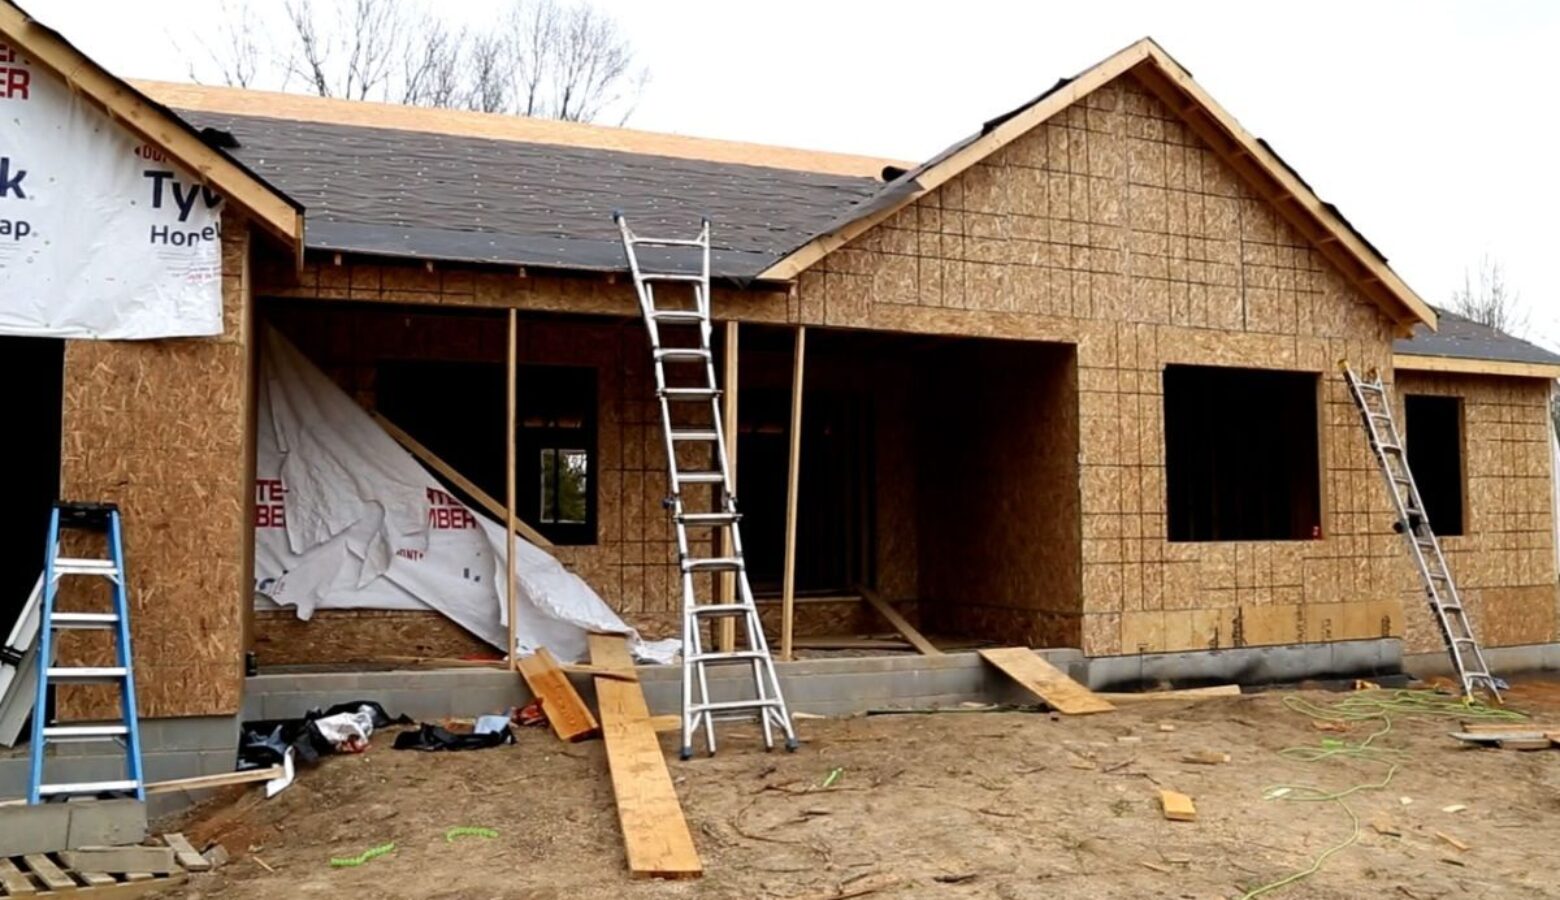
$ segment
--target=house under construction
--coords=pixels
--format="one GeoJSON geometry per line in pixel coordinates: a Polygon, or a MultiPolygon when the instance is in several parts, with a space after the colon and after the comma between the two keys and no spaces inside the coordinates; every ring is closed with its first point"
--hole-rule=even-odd
{"type": "MultiPolygon", "coordinates": [[[[233,722],[266,672],[283,665],[369,670],[399,660],[492,655],[489,645],[434,610],[319,609],[307,622],[256,590],[255,545],[283,486],[255,479],[256,393],[263,334],[274,328],[343,390],[458,474],[452,495],[503,497],[507,415],[515,417],[517,511],[527,533],[647,637],[676,636],[680,625],[677,557],[665,511],[666,464],[644,328],[611,212],[622,209],[642,232],[694,234],[705,215],[713,222],[714,311],[749,573],[781,656],[887,630],[871,598],[883,601],[936,642],[1072,648],[1089,659],[1386,640],[1407,654],[1443,651],[1338,363],[1380,372],[1394,390],[1420,488],[1483,644],[1498,649],[1556,643],[1557,590],[1551,397],[1560,357],[1427,305],[1349,223],[1152,41],[1142,40],[996,118],[926,162],[910,163],[566,123],[209,87],[121,81],[3,2],[0,37],[35,79],[56,79],[221,195],[223,334],[211,338],[117,341],[0,338],[11,383],[35,386],[10,407],[16,454],[7,548],[42,546],[41,517],[58,496],[113,501],[124,511],[140,710],[150,720],[233,722]],[[510,310],[518,310],[514,409],[506,409],[510,310]]],[[[0,620],[12,618],[39,570],[31,554],[8,553],[0,570],[0,620]]]]}

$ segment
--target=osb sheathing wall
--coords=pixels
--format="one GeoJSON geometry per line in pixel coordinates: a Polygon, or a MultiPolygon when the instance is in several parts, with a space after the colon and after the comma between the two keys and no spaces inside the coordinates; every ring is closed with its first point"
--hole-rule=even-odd
{"type": "MultiPolygon", "coordinates": [[[[1553,517],[1551,423],[1549,415],[1549,380],[1401,371],[1396,374],[1399,398],[1410,393],[1461,397],[1463,403],[1464,535],[1441,538],[1447,561],[1480,639],[1489,646],[1503,646],[1552,642],[1557,639],[1557,591],[1553,517]]],[[[1418,577],[1405,555],[1400,575],[1405,613],[1405,648],[1411,652],[1442,650],[1442,638],[1423,599],[1418,577]]],[[[1411,430],[1404,439],[1413,442],[1411,430]]]]}
{"type": "MultiPolygon", "coordinates": [[[[65,499],[117,502],[122,514],[139,712],[148,718],[236,713],[241,703],[244,608],[250,594],[252,457],[247,425],[251,417],[249,354],[249,228],[237,215],[226,215],[222,232],[222,283],[224,334],[215,338],[139,341],[67,341],[64,369],[62,495],[65,499]]],[[[71,687],[57,692],[62,717],[113,715],[118,693],[97,687],[71,687]]],[[[59,650],[65,659],[105,659],[103,634],[77,631],[63,634],[59,650]]]]}
{"type": "Polygon", "coordinates": [[[1129,76],[1110,83],[802,273],[791,318],[816,324],[1038,339],[1077,344],[1082,518],[1082,646],[1090,654],[1117,654],[1370,637],[1401,633],[1400,548],[1384,525],[1387,502],[1335,365],[1339,359],[1386,369],[1392,335],[1386,318],[1163,104],[1129,76]],[[1161,376],[1170,362],[1315,371],[1323,383],[1324,539],[1292,542],[1170,543],[1166,538],[1161,376]]]}
{"type": "Polygon", "coordinates": [[[916,390],[920,403],[916,444],[919,454],[921,612],[923,623],[935,632],[1031,646],[1078,646],[1081,639],[1081,575],[1076,366],[1071,346],[981,342],[953,345],[933,354],[920,370],[916,390]]]}

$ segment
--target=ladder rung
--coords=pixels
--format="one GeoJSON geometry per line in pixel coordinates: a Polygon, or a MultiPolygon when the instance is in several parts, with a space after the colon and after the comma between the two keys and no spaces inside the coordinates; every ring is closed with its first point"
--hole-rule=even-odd
{"type": "Polygon", "coordinates": [[[721,395],[721,390],[717,388],[679,387],[669,387],[660,390],[660,396],[670,401],[682,401],[695,400],[700,401],[713,399],[721,395]]]}
{"type": "Polygon", "coordinates": [[[781,702],[775,699],[753,700],[744,700],[697,703],[690,706],[690,713],[696,716],[708,712],[718,712],[744,710],[759,710],[778,707],[781,702]]]}
{"type": "Polygon", "coordinates": [[[85,574],[102,575],[111,577],[118,574],[118,568],[112,560],[85,559],[75,558],[56,558],[53,563],[53,571],[56,576],[63,574],[85,574]]]}
{"type": "Polygon", "coordinates": [[[57,612],[52,615],[51,623],[55,629],[104,629],[111,628],[118,623],[119,619],[115,613],[57,612]]]}
{"type": "Polygon", "coordinates": [[[127,726],[121,725],[76,725],[48,726],[43,729],[45,739],[58,742],[72,740],[104,740],[128,736],[129,730],[127,726]]]}
{"type": "Polygon", "coordinates": [[[702,239],[675,239],[645,238],[634,235],[629,242],[635,245],[664,246],[674,247],[678,246],[703,248],[705,245],[702,239]]]}
{"type": "Polygon", "coordinates": [[[741,558],[733,557],[714,557],[712,558],[687,558],[682,561],[682,568],[689,572],[728,571],[735,571],[743,568],[743,562],[741,558]]]}
{"type": "Polygon", "coordinates": [[[678,324],[678,323],[695,324],[701,323],[705,320],[703,314],[697,311],[689,310],[657,310],[652,313],[652,318],[659,322],[678,324]]]}
{"type": "Polygon", "coordinates": [[[719,471],[698,471],[684,472],[678,471],[675,477],[678,482],[694,484],[707,483],[712,484],[725,482],[725,475],[719,471]]]}
{"type": "Polygon", "coordinates": [[[744,604],[736,603],[729,604],[709,604],[693,606],[690,610],[691,614],[696,615],[721,616],[739,615],[752,611],[752,608],[744,604]]]}
{"type": "Polygon", "coordinates": [[[659,361],[700,361],[712,359],[710,351],[702,348],[663,348],[654,351],[655,359],[659,361]]]}
{"type": "Polygon", "coordinates": [[[720,527],[737,522],[741,517],[739,513],[713,512],[709,513],[685,513],[678,517],[678,521],[685,525],[691,526],[720,527]]]}
{"type": "Polygon", "coordinates": [[[764,658],[768,655],[762,651],[754,650],[741,650],[739,651],[715,652],[692,655],[687,661],[691,663],[729,662],[759,660],[764,658]]]}
{"type": "Polygon", "coordinates": [[[646,273],[641,273],[641,280],[647,282],[674,282],[703,284],[704,278],[703,274],[674,273],[646,273]]]}
{"type": "Polygon", "coordinates": [[[674,429],[671,433],[673,441],[714,441],[720,437],[714,429],[700,429],[678,430],[674,429]]]}
{"type": "Polygon", "coordinates": [[[83,683],[100,682],[113,682],[125,678],[127,674],[127,669],[123,667],[51,667],[46,670],[47,678],[52,680],[83,683]]]}
{"type": "Polygon", "coordinates": [[[39,786],[39,796],[55,796],[69,794],[91,794],[126,791],[134,791],[139,787],[138,782],[131,780],[118,780],[114,781],[87,782],[68,784],[44,784],[39,786]]]}

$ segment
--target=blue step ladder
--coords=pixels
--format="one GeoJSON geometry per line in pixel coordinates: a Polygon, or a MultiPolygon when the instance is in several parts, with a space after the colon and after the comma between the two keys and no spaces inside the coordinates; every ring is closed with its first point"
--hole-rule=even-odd
{"type": "Polygon", "coordinates": [[[33,718],[28,803],[33,804],[76,796],[129,796],[145,801],[145,790],[133,673],[120,514],[115,504],[60,502],[52,510],[49,527],[38,634],[36,695],[33,718]],[[106,741],[122,744],[125,754],[125,777],[121,780],[69,783],[43,783],[46,748],[51,744],[106,741]],[[53,724],[48,721],[48,690],[50,685],[112,684],[120,689],[121,721],[95,724],[53,724]],[[116,663],[112,666],[55,666],[55,634],[65,630],[96,630],[112,632],[116,641],[116,663]],[[55,607],[60,581],[69,575],[105,578],[111,586],[112,612],[58,612],[55,607]],[[105,533],[109,559],[60,557],[61,529],[105,533]]]}

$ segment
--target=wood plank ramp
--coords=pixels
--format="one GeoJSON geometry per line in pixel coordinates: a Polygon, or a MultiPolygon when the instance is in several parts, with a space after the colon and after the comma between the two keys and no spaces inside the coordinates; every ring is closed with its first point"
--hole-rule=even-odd
{"type": "Polygon", "coordinates": [[[1066,675],[1030,649],[1022,647],[979,649],[980,656],[1044,701],[1047,705],[1064,714],[1075,715],[1113,711],[1115,707],[1066,675]]]}
{"type": "Polygon", "coordinates": [[[562,741],[573,742],[595,735],[599,729],[598,722],[568,679],[564,670],[554,655],[544,647],[535,653],[517,660],[518,667],[532,693],[542,700],[542,709],[555,733],[562,741]]]}
{"type": "MultiPolygon", "coordinates": [[[[596,677],[594,681],[598,699],[602,732],[630,870],[635,877],[690,878],[702,876],[703,869],[662,752],[639,682],[617,677],[596,677]]],[[[633,672],[633,663],[623,636],[592,634],[588,637],[591,663],[616,672],[633,672]]]]}

